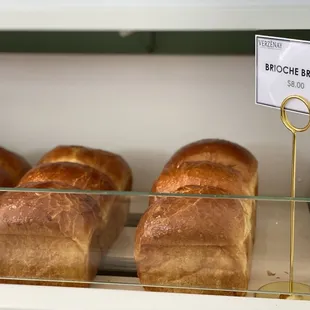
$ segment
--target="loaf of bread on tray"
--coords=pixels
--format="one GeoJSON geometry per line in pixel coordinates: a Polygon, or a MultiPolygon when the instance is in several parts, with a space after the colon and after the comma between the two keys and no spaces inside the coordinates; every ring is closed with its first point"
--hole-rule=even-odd
{"type": "Polygon", "coordinates": [[[12,187],[16,186],[20,179],[27,171],[31,169],[31,165],[24,158],[18,154],[2,147],[0,147],[0,187],[12,187]]]}
{"type": "Polygon", "coordinates": [[[27,172],[21,179],[18,186],[23,188],[65,190],[73,190],[69,193],[43,192],[31,192],[5,193],[0,200],[0,239],[5,233],[16,235],[4,244],[12,259],[0,254],[0,273],[7,277],[16,278],[33,278],[49,280],[52,282],[38,282],[38,284],[76,286],[84,286],[69,281],[91,282],[96,274],[102,255],[109,249],[124,227],[128,212],[129,200],[123,201],[116,195],[98,195],[88,192],[83,194],[71,192],[80,190],[113,191],[130,190],[132,179],[131,171],[128,165],[119,155],[104,151],[80,146],[59,146],[44,155],[37,165],[27,172]],[[52,280],[64,281],[57,283],[52,280]]]}
{"type": "Polygon", "coordinates": [[[255,201],[248,199],[204,198],[198,195],[204,194],[215,195],[231,195],[254,196],[257,192],[257,160],[248,150],[234,143],[222,140],[206,139],[189,144],[177,151],[168,162],[153,186],[152,191],[160,193],[190,194],[194,197],[167,197],[159,196],[155,199],[150,199],[150,204],[148,209],[142,217],[137,227],[135,245],[135,257],[139,279],[147,290],[192,293],[234,295],[243,296],[244,292],[233,292],[227,290],[246,290],[248,286],[255,227],[255,201]]]}

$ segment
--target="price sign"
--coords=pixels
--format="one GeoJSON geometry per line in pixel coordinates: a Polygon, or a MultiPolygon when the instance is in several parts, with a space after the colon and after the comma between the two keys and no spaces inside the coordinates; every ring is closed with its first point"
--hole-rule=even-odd
{"type": "MultiPolygon", "coordinates": [[[[283,99],[290,95],[301,95],[310,101],[310,42],[283,38],[257,35],[255,39],[255,51],[256,73],[255,90],[256,104],[280,109],[283,99]]],[[[299,101],[293,99],[287,105],[287,110],[308,115],[308,109],[299,101]]]]}

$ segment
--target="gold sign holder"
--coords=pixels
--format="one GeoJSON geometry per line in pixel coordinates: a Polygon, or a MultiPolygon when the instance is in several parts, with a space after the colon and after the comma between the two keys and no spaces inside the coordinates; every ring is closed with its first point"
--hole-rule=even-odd
{"type": "Polygon", "coordinates": [[[296,173],[296,134],[299,132],[304,132],[310,128],[310,118],[309,118],[308,122],[304,127],[300,128],[294,126],[288,119],[287,113],[285,108],[288,102],[293,99],[296,99],[304,103],[307,108],[310,117],[310,103],[308,100],[301,96],[297,95],[291,95],[284,99],[281,105],[281,119],[286,128],[292,133],[292,151],[291,174],[291,192],[290,215],[290,264],[289,281],[275,282],[270,283],[265,285],[259,289],[262,293],[254,295],[257,297],[267,297],[285,299],[310,299],[308,296],[304,298],[295,294],[299,294],[306,293],[310,294],[310,286],[303,284],[294,282],[294,263],[295,241],[295,205],[296,173]],[[279,295],[264,294],[263,292],[279,292],[279,295]],[[287,289],[289,294],[290,295],[286,295],[287,289]]]}

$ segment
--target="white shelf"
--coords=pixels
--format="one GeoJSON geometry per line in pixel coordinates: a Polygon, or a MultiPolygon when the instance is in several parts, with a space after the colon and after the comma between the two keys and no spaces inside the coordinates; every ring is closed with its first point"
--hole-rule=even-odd
{"type": "Polygon", "coordinates": [[[290,310],[293,308],[297,310],[309,310],[309,302],[300,301],[284,300],[226,297],[183,294],[158,293],[111,290],[66,288],[7,285],[0,285],[1,294],[0,305],[0,309],[21,310],[25,309],[40,310],[83,310],[87,309],[92,310],[148,310],[171,309],[185,310],[192,309],[199,309],[240,310],[259,310],[263,309],[274,310],[290,310]]]}
{"type": "Polygon", "coordinates": [[[306,0],[265,0],[261,1],[255,0],[239,0],[235,1],[225,0],[143,0],[78,0],[54,1],[24,0],[0,0],[0,30],[233,30],[282,29],[310,29],[310,3],[306,0]]]}

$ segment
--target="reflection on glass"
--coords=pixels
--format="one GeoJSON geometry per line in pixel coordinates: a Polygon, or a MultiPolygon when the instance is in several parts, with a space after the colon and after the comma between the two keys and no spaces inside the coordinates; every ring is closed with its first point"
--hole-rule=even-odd
{"type": "MultiPolygon", "coordinates": [[[[197,195],[193,194],[153,195],[148,193],[87,191],[40,188],[28,188],[2,189],[7,192],[1,195],[0,220],[0,270],[1,282],[51,285],[93,287],[111,287],[117,289],[163,291],[277,298],[288,293],[289,253],[289,228],[290,200],[285,198],[247,197],[231,197],[227,195],[197,195]],[[236,242],[246,233],[249,222],[235,219],[230,215],[256,201],[257,211],[255,241],[251,233],[243,244],[236,242]],[[127,214],[122,226],[115,234],[113,221],[102,224],[101,218],[102,212],[94,201],[108,202],[113,201],[114,220],[118,221],[117,214],[127,214]],[[147,212],[150,199],[157,202],[158,206],[152,210],[152,216],[147,212]],[[216,213],[216,221],[208,221],[208,217],[214,218],[216,213]],[[227,230],[236,232],[233,234],[224,234],[227,230]],[[232,229],[237,222],[239,229],[232,229]],[[112,240],[111,233],[118,235],[112,240]],[[215,240],[215,245],[209,242],[215,240]]],[[[299,201],[296,205],[296,279],[295,290],[306,298],[310,295],[310,271],[308,267],[310,256],[310,217],[307,203],[299,201]]]]}

